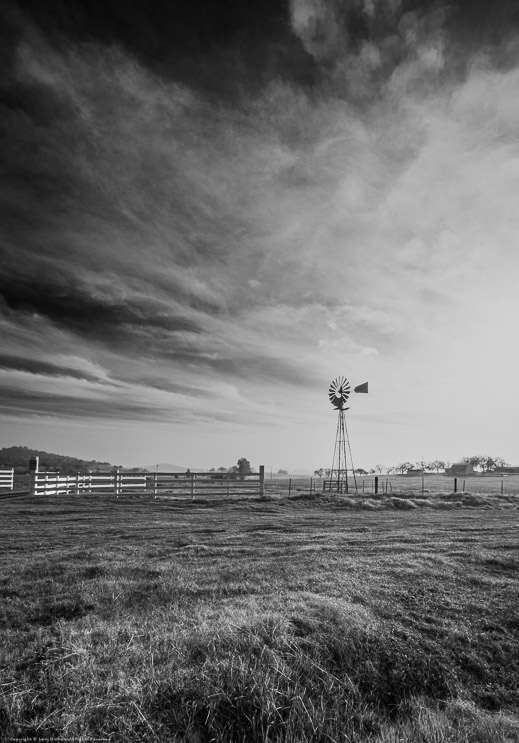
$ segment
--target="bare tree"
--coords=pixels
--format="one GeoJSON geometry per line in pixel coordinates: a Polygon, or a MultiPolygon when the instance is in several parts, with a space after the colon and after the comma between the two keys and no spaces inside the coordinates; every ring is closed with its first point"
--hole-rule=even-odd
{"type": "Polygon", "coordinates": [[[475,469],[479,470],[483,473],[493,472],[498,466],[507,466],[503,459],[499,457],[494,457],[487,455],[475,455],[470,457],[463,457],[461,460],[462,463],[471,464],[475,469]]]}

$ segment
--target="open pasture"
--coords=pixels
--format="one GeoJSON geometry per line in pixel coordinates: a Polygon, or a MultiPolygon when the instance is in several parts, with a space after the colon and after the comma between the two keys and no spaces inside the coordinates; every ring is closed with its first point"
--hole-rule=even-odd
{"type": "MultiPolygon", "coordinates": [[[[435,495],[452,493],[454,489],[454,477],[441,474],[427,474],[423,476],[392,475],[380,474],[378,478],[379,493],[396,496],[400,495],[427,494],[435,495]]],[[[519,475],[502,476],[494,475],[457,477],[457,491],[476,495],[487,496],[503,495],[514,496],[519,496],[519,475]]],[[[270,495],[287,495],[290,489],[291,493],[301,491],[311,491],[323,492],[324,478],[315,477],[270,477],[266,474],[265,481],[265,492],[270,495]]],[[[350,474],[349,478],[349,494],[369,495],[375,491],[375,475],[356,476],[357,492],[354,479],[350,474]]],[[[329,486],[325,484],[328,491],[329,486]]]]}
{"type": "Polygon", "coordinates": [[[461,499],[457,508],[402,508],[389,501],[379,510],[359,500],[354,508],[342,498],[299,496],[293,499],[212,502],[124,497],[9,497],[0,501],[0,619],[1,629],[0,728],[4,739],[88,736],[114,741],[208,742],[247,741],[502,743],[519,740],[519,575],[518,502],[508,497],[483,508],[461,499]]]}
{"type": "MultiPolygon", "coordinates": [[[[379,476],[379,489],[385,488],[388,484],[388,494],[400,492],[405,493],[413,492],[417,493],[421,491],[423,486],[425,492],[433,494],[452,492],[454,488],[454,477],[441,474],[425,474],[423,478],[419,476],[393,475],[388,476],[383,474],[379,476]]],[[[458,492],[465,491],[472,494],[483,495],[519,495],[519,475],[473,475],[464,477],[457,477],[457,486],[458,492]]],[[[362,480],[364,480],[366,493],[370,492],[374,477],[357,478],[359,489],[362,489],[362,480]]]]}

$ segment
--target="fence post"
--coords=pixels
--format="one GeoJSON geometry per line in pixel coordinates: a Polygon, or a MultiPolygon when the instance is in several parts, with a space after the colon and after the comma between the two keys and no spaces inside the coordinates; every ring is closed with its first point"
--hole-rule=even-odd
{"type": "Polygon", "coordinates": [[[262,497],[264,496],[264,465],[260,465],[259,470],[259,496],[262,497]]]}
{"type": "Polygon", "coordinates": [[[463,488],[462,492],[465,493],[465,480],[463,480],[463,488]]]}
{"type": "Polygon", "coordinates": [[[290,478],[289,481],[289,488],[288,495],[290,498],[291,490],[292,478],[290,478]]]}
{"type": "Polygon", "coordinates": [[[503,479],[501,479],[501,484],[500,482],[501,490],[501,495],[503,495],[504,483],[503,479]]]}
{"type": "Polygon", "coordinates": [[[157,493],[157,472],[155,472],[154,475],[154,496],[156,499],[157,493]]]}
{"type": "Polygon", "coordinates": [[[191,480],[191,497],[193,501],[194,499],[194,494],[195,490],[194,485],[194,473],[191,472],[190,474],[191,480]]]}
{"type": "Polygon", "coordinates": [[[313,480],[312,476],[310,479],[310,494],[312,494],[313,480]]]}
{"type": "Polygon", "coordinates": [[[457,493],[457,479],[455,476],[454,481],[454,493],[457,493]]]}
{"type": "Polygon", "coordinates": [[[36,495],[36,487],[37,475],[39,468],[39,457],[37,456],[29,459],[29,470],[30,482],[29,489],[30,495],[36,495]]]}
{"type": "Polygon", "coordinates": [[[375,476],[374,481],[375,485],[374,483],[375,491],[374,489],[375,494],[378,494],[378,490],[379,480],[378,476],[375,476]]]}
{"type": "Polygon", "coordinates": [[[421,492],[423,496],[424,493],[424,478],[422,475],[421,486],[421,492]]]}
{"type": "Polygon", "coordinates": [[[119,491],[119,472],[117,469],[114,473],[114,492],[116,495],[116,497],[118,497],[119,491]]]}

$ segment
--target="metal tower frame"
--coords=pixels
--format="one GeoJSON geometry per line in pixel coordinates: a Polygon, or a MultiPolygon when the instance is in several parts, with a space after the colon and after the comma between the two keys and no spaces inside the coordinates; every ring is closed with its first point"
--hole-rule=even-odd
{"type": "Polygon", "coordinates": [[[354,480],[355,492],[358,492],[355,470],[353,463],[351,449],[345,415],[345,409],[340,408],[338,412],[337,426],[334,451],[332,466],[330,473],[330,491],[334,490],[338,493],[349,493],[348,474],[348,469],[351,470],[354,480]],[[351,466],[348,468],[348,458],[351,466]]]}

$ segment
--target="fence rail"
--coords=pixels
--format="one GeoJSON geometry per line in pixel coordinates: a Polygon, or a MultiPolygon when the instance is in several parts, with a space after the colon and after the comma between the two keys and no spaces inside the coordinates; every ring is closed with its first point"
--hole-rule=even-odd
{"type": "Polygon", "coordinates": [[[147,471],[135,472],[114,471],[109,473],[99,473],[68,475],[62,475],[58,472],[39,472],[37,461],[33,461],[30,470],[30,493],[36,495],[82,494],[91,493],[120,495],[130,493],[177,496],[216,496],[257,495],[264,496],[264,466],[259,467],[259,472],[243,474],[204,472],[167,473],[159,472],[151,473],[147,471]]]}
{"type": "Polygon", "coordinates": [[[0,470],[0,489],[6,489],[13,490],[14,486],[14,468],[12,469],[0,470]]]}
{"type": "Polygon", "coordinates": [[[262,465],[259,472],[240,475],[224,473],[204,472],[170,473],[153,473],[150,477],[154,494],[166,493],[175,495],[218,495],[222,496],[241,495],[264,495],[264,469],[262,465]]]}
{"type": "Polygon", "coordinates": [[[105,475],[98,475],[94,474],[65,476],[57,472],[35,472],[31,480],[31,493],[37,495],[70,494],[76,494],[94,492],[100,492],[120,494],[137,489],[146,490],[146,478],[145,474],[124,473],[116,472],[105,475]]]}

